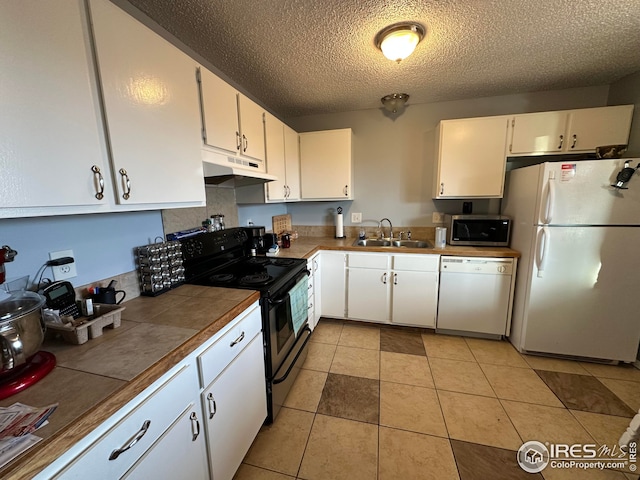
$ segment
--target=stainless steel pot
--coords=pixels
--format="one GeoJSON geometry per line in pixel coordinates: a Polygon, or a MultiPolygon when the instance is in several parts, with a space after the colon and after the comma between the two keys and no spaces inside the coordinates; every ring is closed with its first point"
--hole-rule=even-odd
{"type": "Polygon", "coordinates": [[[37,293],[26,291],[12,292],[8,297],[0,302],[0,374],[5,373],[25,363],[27,359],[38,351],[44,339],[45,327],[41,313],[41,309],[45,302],[45,298],[37,293]]]}

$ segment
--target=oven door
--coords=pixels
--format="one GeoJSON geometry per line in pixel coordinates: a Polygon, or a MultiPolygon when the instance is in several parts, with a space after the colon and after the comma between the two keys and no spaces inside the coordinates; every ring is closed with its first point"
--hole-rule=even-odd
{"type": "Polygon", "coordinates": [[[309,272],[305,270],[296,276],[296,278],[285,287],[277,297],[266,299],[267,308],[266,317],[268,321],[268,328],[269,336],[267,344],[269,351],[269,361],[267,367],[267,375],[272,377],[284,362],[296,342],[296,328],[299,324],[298,335],[301,334],[307,321],[306,317],[307,311],[306,305],[302,306],[305,318],[299,318],[301,305],[292,305],[291,292],[304,289],[305,293],[304,302],[307,302],[306,289],[301,283],[307,284],[309,272]]]}

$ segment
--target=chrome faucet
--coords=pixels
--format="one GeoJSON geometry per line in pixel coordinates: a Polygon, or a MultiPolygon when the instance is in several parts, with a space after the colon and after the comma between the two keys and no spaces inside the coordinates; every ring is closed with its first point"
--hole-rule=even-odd
{"type": "Polygon", "coordinates": [[[387,218],[385,217],[379,221],[381,239],[383,238],[383,234],[382,223],[383,222],[386,220],[389,224],[389,239],[392,240],[393,240],[393,236],[392,225],[391,221],[387,218]]]}

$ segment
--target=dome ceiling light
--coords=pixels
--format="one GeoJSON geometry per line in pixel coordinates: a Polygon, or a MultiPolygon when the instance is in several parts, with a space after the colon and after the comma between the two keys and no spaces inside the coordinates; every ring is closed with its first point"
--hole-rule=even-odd
{"type": "Polygon", "coordinates": [[[402,22],[385,27],[376,35],[375,40],[376,47],[380,49],[387,58],[399,63],[413,53],[417,45],[425,37],[425,29],[421,24],[414,22],[402,22]]]}
{"type": "Polygon", "coordinates": [[[409,98],[409,95],[405,93],[395,93],[384,96],[380,99],[385,109],[395,114],[396,113],[404,108],[405,104],[409,98]]]}

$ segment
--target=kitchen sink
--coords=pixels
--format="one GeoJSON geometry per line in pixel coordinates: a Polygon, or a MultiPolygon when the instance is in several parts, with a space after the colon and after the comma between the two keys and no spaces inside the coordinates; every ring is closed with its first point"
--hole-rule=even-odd
{"type": "Polygon", "coordinates": [[[431,248],[434,246],[429,242],[425,241],[411,240],[396,240],[392,242],[394,247],[418,248],[431,248]]]}
{"type": "Polygon", "coordinates": [[[392,241],[384,239],[383,240],[375,239],[365,239],[363,240],[356,240],[353,244],[353,246],[372,247],[395,247],[418,248],[431,248],[434,246],[429,242],[425,241],[413,240],[396,240],[392,241]]]}
{"type": "Polygon", "coordinates": [[[369,239],[365,239],[361,240],[356,240],[353,245],[356,246],[360,246],[367,247],[365,246],[374,247],[391,246],[391,241],[387,240],[369,239]]]}

